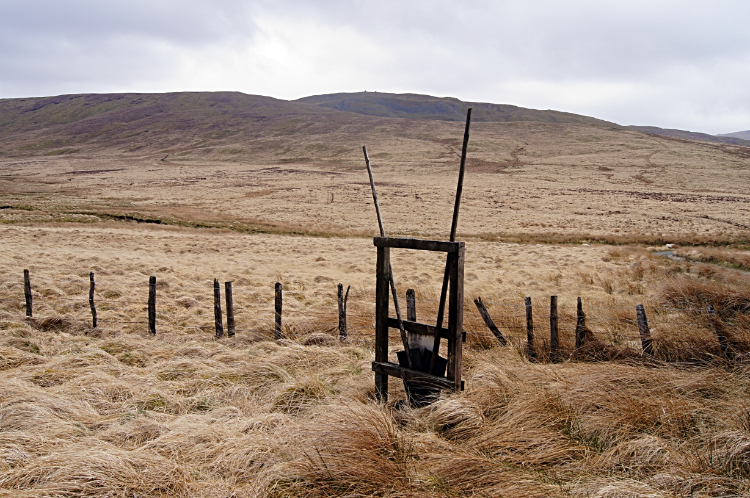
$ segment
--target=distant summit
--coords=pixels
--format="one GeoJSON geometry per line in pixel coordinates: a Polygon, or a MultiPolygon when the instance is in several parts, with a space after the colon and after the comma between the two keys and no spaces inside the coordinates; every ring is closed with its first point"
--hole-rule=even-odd
{"type": "Polygon", "coordinates": [[[305,97],[295,101],[344,111],[373,116],[427,120],[464,121],[468,107],[473,107],[472,120],[478,122],[500,122],[529,121],[553,123],[566,123],[615,127],[620,128],[617,124],[591,117],[553,110],[536,110],[504,104],[466,102],[450,97],[437,97],[415,94],[395,94],[375,92],[360,92],[356,93],[338,93],[305,97]]]}
{"type": "Polygon", "coordinates": [[[750,141],[750,130],[746,130],[748,131],[742,131],[725,134],[721,134],[716,136],[723,137],[728,137],[737,138],[750,141]]]}
{"type": "Polygon", "coordinates": [[[750,138],[750,131],[723,135],[712,135],[703,133],[686,131],[675,129],[666,129],[650,126],[628,126],[627,128],[642,132],[688,140],[721,143],[746,147],[750,146],[750,140],[744,138],[739,134],[748,134],[747,137],[750,138]]]}

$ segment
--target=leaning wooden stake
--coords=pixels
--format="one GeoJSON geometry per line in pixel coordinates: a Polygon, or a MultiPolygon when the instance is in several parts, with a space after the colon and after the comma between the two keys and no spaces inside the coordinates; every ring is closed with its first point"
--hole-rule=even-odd
{"type": "Polygon", "coordinates": [[[479,295],[474,301],[475,304],[479,312],[485,323],[489,329],[501,344],[504,346],[508,343],[495,324],[485,307],[479,295]]]}
{"type": "Polygon", "coordinates": [[[226,303],[227,325],[227,337],[235,337],[235,324],[233,308],[232,281],[226,281],[225,284],[225,299],[226,303]]]}
{"type": "Polygon", "coordinates": [[[343,341],[347,339],[347,332],[346,309],[350,287],[348,285],[345,296],[343,290],[343,286],[340,282],[338,285],[338,301],[339,323],[338,330],[339,328],[339,339],[343,341]]]}
{"type": "Polygon", "coordinates": [[[217,279],[214,279],[214,304],[215,326],[215,336],[217,339],[222,338],[224,334],[222,313],[221,304],[220,285],[217,279]]]}
{"type": "Polygon", "coordinates": [[[719,319],[716,311],[713,306],[709,304],[707,307],[707,309],[711,322],[720,345],[721,353],[724,358],[728,358],[728,355],[730,347],[729,341],[724,331],[723,325],[719,319]]]}
{"type": "Polygon", "coordinates": [[[32,317],[32,299],[30,279],[29,270],[24,268],[24,290],[26,306],[26,317],[32,317]]]}
{"type": "Polygon", "coordinates": [[[653,354],[653,346],[646,314],[644,307],[641,303],[636,306],[637,317],[637,321],[639,329],[639,333],[642,345],[642,352],[651,355],[653,354]]]}
{"type": "Polygon", "coordinates": [[[556,361],[559,356],[558,322],[557,296],[551,296],[550,305],[550,361],[556,361]]]}
{"type": "Polygon", "coordinates": [[[155,324],[156,320],[156,277],[152,275],[149,279],[149,288],[148,311],[149,332],[152,336],[156,334],[155,324]]]}
{"type": "Polygon", "coordinates": [[[282,285],[279,281],[275,285],[275,340],[281,339],[282,335],[282,285]]]}
{"type": "MultiPolygon", "coordinates": [[[[462,192],[467,150],[469,138],[472,108],[468,108],[462,150],[457,188],[451,229],[450,238],[451,243],[455,241],[458,219],[460,203],[462,192]]],[[[436,328],[440,330],[443,323],[449,276],[449,263],[446,261],[443,284],[442,284],[436,328]]],[[[434,373],[436,362],[440,346],[440,334],[435,334],[429,373],[434,373]]]]}
{"type": "MultiPolygon", "coordinates": [[[[389,262],[389,276],[391,292],[399,326],[402,342],[406,355],[408,368],[412,369],[412,363],[407,336],[404,327],[401,313],[399,305],[398,296],[393,275],[392,267],[389,262]]],[[[370,162],[366,147],[362,146],[372,191],[381,237],[385,237],[385,233],[376,190],[370,162]]]]}
{"type": "Polygon", "coordinates": [[[95,276],[94,272],[90,272],[90,280],[89,299],[89,303],[92,315],[92,322],[93,328],[97,328],[97,313],[94,300],[95,290],[95,276]]]}
{"type": "Polygon", "coordinates": [[[526,317],[527,339],[527,356],[531,361],[536,357],[536,352],[534,346],[533,318],[531,298],[526,296],[525,301],[526,317]]]}

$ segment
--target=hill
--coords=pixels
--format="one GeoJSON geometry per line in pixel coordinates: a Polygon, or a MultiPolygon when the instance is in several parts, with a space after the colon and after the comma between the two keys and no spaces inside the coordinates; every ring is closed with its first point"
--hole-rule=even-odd
{"type": "Polygon", "coordinates": [[[413,94],[395,94],[375,92],[360,92],[358,93],[340,93],[312,96],[299,99],[296,101],[339,110],[373,116],[399,118],[453,121],[464,121],[468,107],[473,107],[472,120],[479,122],[506,122],[529,121],[551,123],[567,123],[619,127],[613,123],[586,116],[551,110],[537,110],[503,104],[465,102],[455,98],[413,94]]]}
{"type": "Polygon", "coordinates": [[[750,141],[750,130],[746,130],[748,131],[742,131],[731,133],[718,135],[718,136],[723,137],[730,137],[737,138],[750,141]]]}
{"type": "Polygon", "coordinates": [[[738,134],[720,135],[713,135],[697,132],[693,132],[675,129],[666,129],[650,126],[628,126],[628,128],[639,131],[652,134],[687,140],[721,143],[746,147],[750,146],[750,140],[746,139],[738,134]]]}

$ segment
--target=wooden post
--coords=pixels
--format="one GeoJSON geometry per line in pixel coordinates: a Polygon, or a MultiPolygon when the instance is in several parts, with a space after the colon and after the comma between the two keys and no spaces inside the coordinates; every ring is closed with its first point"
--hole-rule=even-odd
{"type": "MultiPolygon", "coordinates": [[[[472,108],[468,108],[463,141],[458,180],[450,236],[449,240],[455,243],[460,204],[462,193],[467,151],[468,147],[472,108]]],[[[450,274],[449,270],[450,262],[446,261],[444,279],[442,285],[436,325],[437,329],[441,329],[444,317],[446,294],[449,283],[450,274]]],[[[440,347],[440,334],[435,334],[431,364],[429,369],[429,373],[434,373],[436,362],[440,347]]]]}
{"type": "MultiPolygon", "coordinates": [[[[377,252],[376,275],[376,295],[375,360],[377,362],[388,362],[388,339],[389,331],[388,327],[389,307],[390,255],[390,248],[386,247],[378,247],[377,252]]],[[[388,396],[388,375],[384,373],[375,372],[375,381],[376,397],[383,402],[387,402],[388,396]]]]}
{"type": "Polygon", "coordinates": [[[235,323],[233,309],[232,281],[226,281],[225,284],[225,298],[226,302],[227,324],[227,337],[235,337],[235,323]]]}
{"type": "Polygon", "coordinates": [[[156,321],[156,276],[150,276],[149,281],[149,290],[148,309],[148,313],[149,331],[151,335],[155,335],[156,333],[155,325],[156,321]]]}
{"type": "Polygon", "coordinates": [[[279,281],[275,285],[275,340],[281,339],[282,335],[282,285],[279,281]]]}
{"type": "Polygon", "coordinates": [[[651,355],[653,354],[653,346],[646,314],[644,307],[641,303],[636,306],[637,320],[643,353],[651,355]]]}
{"type": "Polygon", "coordinates": [[[97,314],[94,300],[95,288],[95,276],[94,272],[90,272],[90,280],[89,299],[89,303],[92,315],[92,320],[93,328],[97,328],[97,314]]]}
{"type": "Polygon", "coordinates": [[[525,300],[526,317],[527,339],[527,357],[531,360],[536,357],[536,352],[534,348],[533,316],[532,311],[532,305],[530,297],[526,297],[525,300]]]}
{"type": "Polygon", "coordinates": [[[24,268],[24,290],[26,306],[26,317],[32,317],[32,299],[30,279],[29,270],[24,268]]]}
{"type": "Polygon", "coordinates": [[[407,311],[407,320],[409,321],[416,322],[417,318],[416,317],[416,308],[415,289],[408,289],[406,293],[407,311]]]}
{"type": "Polygon", "coordinates": [[[729,341],[725,334],[723,325],[719,319],[716,311],[712,305],[708,305],[707,310],[713,327],[720,345],[721,353],[724,358],[728,358],[729,346],[729,341]]]}
{"type": "Polygon", "coordinates": [[[584,343],[585,329],[585,315],[583,311],[581,297],[577,297],[577,322],[575,332],[575,348],[577,349],[582,347],[584,343]]]}
{"type": "Polygon", "coordinates": [[[217,279],[214,279],[214,304],[215,326],[215,338],[217,339],[222,338],[224,334],[223,327],[223,322],[221,306],[220,285],[217,279]]]}
{"type": "MultiPolygon", "coordinates": [[[[462,351],[464,284],[464,265],[465,249],[462,245],[456,253],[449,253],[448,262],[450,269],[450,293],[448,301],[448,312],[449,316],[448,325],[448,351],[454,353],[448,355],[447,378],[454,383],[455,390],[459,391],[462,387],[462,351]]],[[[439,354],[439,349],[432,352],[434,358],[439,354]]]]}
{"type": "Polygon", "coordinates": [[[350,287],[349,285],[347,288],[345,296],[343,290],[343,286],[340,282],[338,285],[338,301],[339,323],[338,330],[339,328],[339,339],[343,341],[347,339],[346,308],[347,304],[350,287]]]}
{"type": "Polygon", "coordinates": [[[497,327],[486,309],[479,295],[474,301],[475,304],[479,312],[485,323],[489,329],[497,339],[503,346],[507,345],[507,341],[497,327]]]}
{"type": "Polygon", "coordinates": [[[559,357],[558,324],[557,296],[551,296],[550,305],[550,358],[553,362],[559,357]]]}

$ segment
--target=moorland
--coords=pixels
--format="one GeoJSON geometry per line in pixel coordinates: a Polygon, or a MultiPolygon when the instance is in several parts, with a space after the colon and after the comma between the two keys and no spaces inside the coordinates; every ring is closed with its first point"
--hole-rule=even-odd
{"type": "MultiPolygon", "coordinates": [[[[465,389],[422,409],[400,405],[404,389],[393,381],[388,405],[376,402],[372,375],[376,220],[361,148],[369,148],[387,235],[448,239],[466,106],[456,100],[376,94],[377,102],[338,95],[287,101],[228,92],[212,93],[87,95],[0,100],[0,281],[0,495],[15,496],[739,496],[750,492],[750,379],[746,358],[750,341],[750,252],[750,149],[742,144],[698,141],[647,133],[584,116],[503,106],[483,107],[472,127],[458,235],[466,244],[465,389]],[[213,279],[235,282],[236,337],[213,338],[213,279]],[[563,357],[552,363],[546,354],[550,295],[559,296],[563,357]],[[597,350],[574,351],[575,302],[581,296],[597,350]],[[337,340],[336,283],[351,285],[348,340],[337,340]],[[641,353],[634,305],[646,306],[654,342],[654,355],[641,353]],[[523,297],[533,298],[538,360],[527,356],[523,297]],[[148,276],[157,276],[157,335],[150,337],[145,323],[148,276]],[[284,283],[284,338],[273,340],[273,283],[284,283]],[[486,328],[471,301],[480,294],[509,344],[503,347],[486,328]],[[89,272],[95,272],[100,325],[92,329],[88,306],[89,272]],[[721,328],[733,345],[730,356],[721,351],[708,304],[718,309],[721,328]],[[24,317],[23,269],[30,269],[35,316],[24,317]],[[673,259],[658,254],[674,243],[673,259]]],[[[444,260],[406,251],[393,253],[398,294],[415,288],[419,319],[435,320],[444,260]]],[[[391,344],[392,357],[400,347],[396,333],[391,344]]]]}

